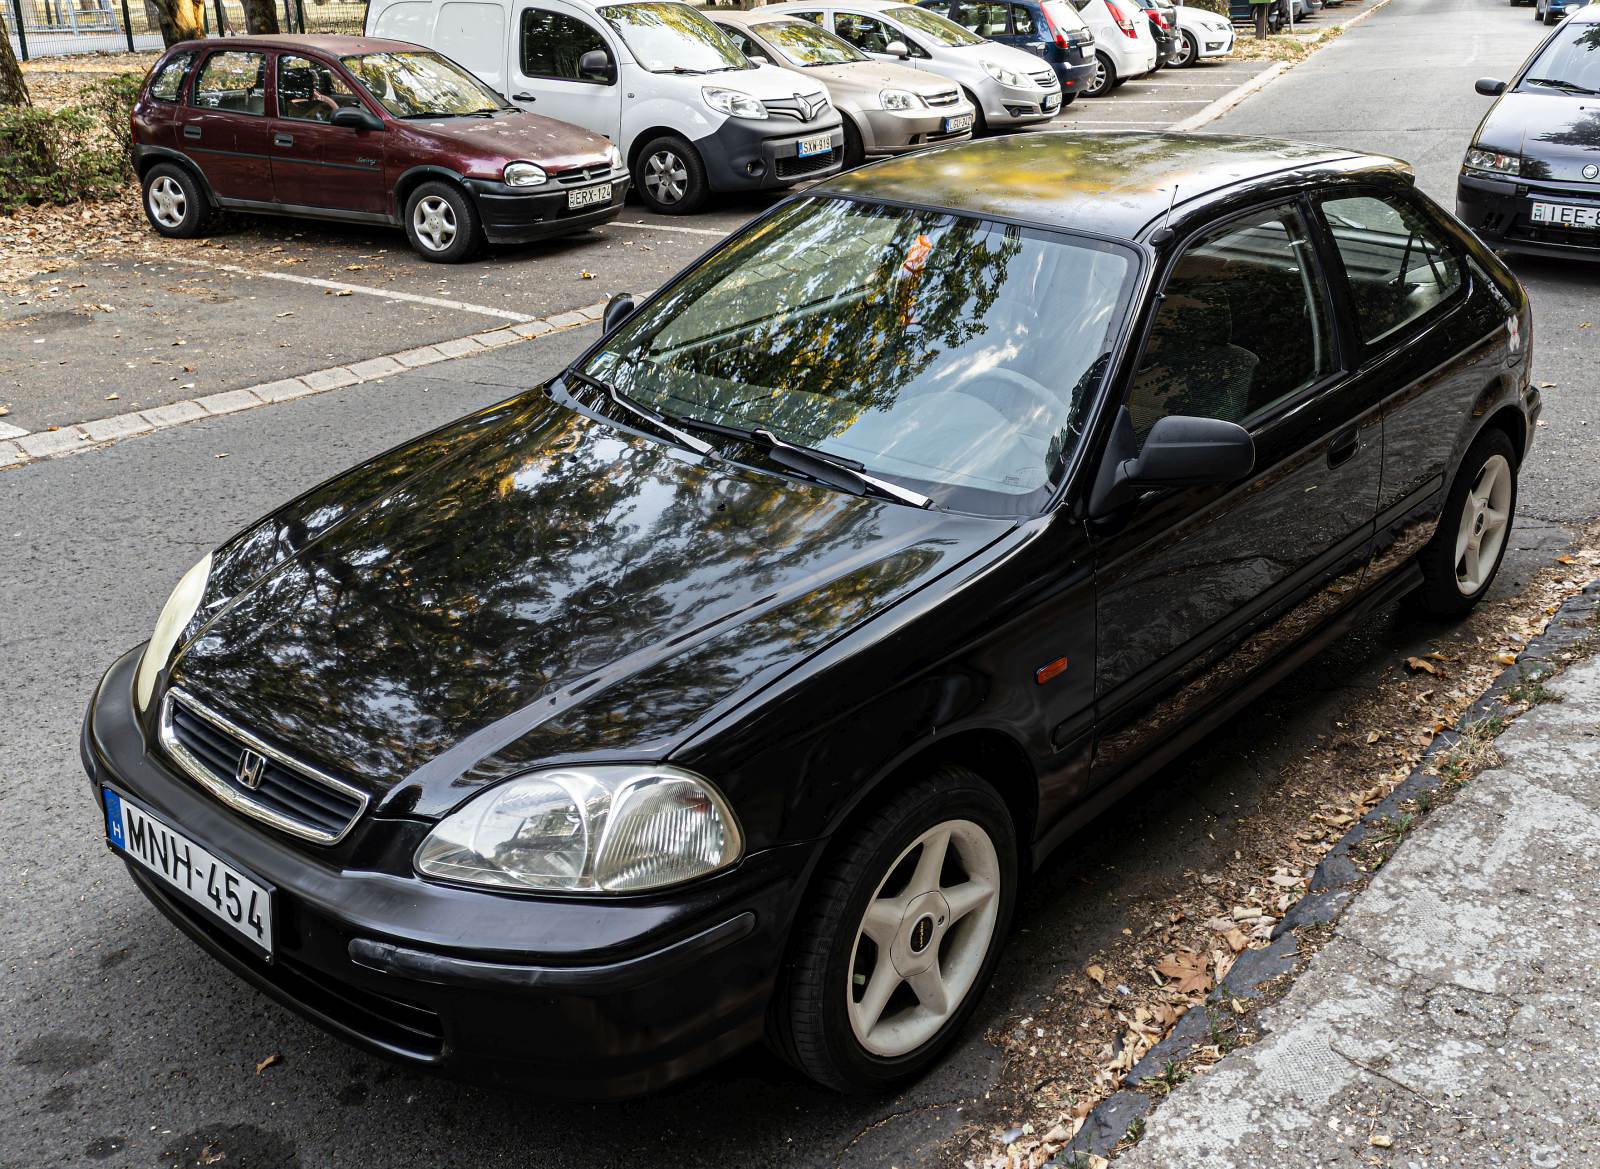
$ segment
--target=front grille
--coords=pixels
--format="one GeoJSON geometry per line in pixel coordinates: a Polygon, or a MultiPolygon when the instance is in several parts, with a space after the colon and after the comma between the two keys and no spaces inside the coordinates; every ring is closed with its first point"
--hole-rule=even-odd
{"type": "Polygon", "coordinates": [[[1029,78],[1036,84],[1043,88],[1049,89],[1054,88],[1056,83],[1054,71],[1045,70],[1028,74],[1029,78]]]}
{"type": "Polygon", "coordinates": [[[959,91],[952,89],[923,95],[928,105],[935,108],[957,104],[960,99],[959,91]]]}
{"type": "Polygon", "coordinates": [[[175,687],[163,699],[160,730],[162,743],[170,757],[195,781],[229,806],[296,836],[321,843],[334,843],[345,835],[366,808],[367,794],[277,750],[175,687]]]}
{"type": "Polygon", "coordinates": [[[775,166],[777,176],[781,178],[790,178],[818,172],[828,169],[839,163],[841,151],[831,150],[827,152],[803,158],[793,156],[777,159],[775,166]]]}
{"type": "Polygon", "coordinates": [[[609,163],[602,163],[588,167],[553,173],[551,177],[559,184],[577,186],[603,181],[613,173],[609,163]]]}
{"type": "Polygon", "coordinates": [[[803,123],[812,121],[827,111],[828,103],[825,95],[819,93],[811,96],[797,95],[791,99],[773,100],[762,100],[769,116],[789,118],[803,123]]]}

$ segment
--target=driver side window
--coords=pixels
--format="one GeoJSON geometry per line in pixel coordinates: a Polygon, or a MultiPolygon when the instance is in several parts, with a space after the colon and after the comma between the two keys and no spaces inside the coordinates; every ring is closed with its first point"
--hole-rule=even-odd
{"type": "Polygon", "coordinates": [[[902,38],[886,24],[873,18],[851,13],[836,13],[834,20],[836,34],[864,52],[883,54],[887,53],[889,43],[902,38]]]}
{"type": "Polygon", "coordinates": [[[1298,211],[1286,206],[1250,215],[1202,236],[1188,248],[1171,270],[1130,390],[1128,407],[1140,445],[1158,420],[1169,415],[1203,416],[1244,424],[1330,374],[1335,368],[1329,315],[1309,233],[1298,211]]]}
{"type": "Polygon", "coordinates": [[[522,13],[520,33],[520,68],[523,75],[532,78],[546,78],[610,85],[609,79],[581,72],[579,64],[586,52],[599,51],[612,58],[606,42],[594,28],[576,17],[544,9],[528,8],[522,13]]]}
{"type": "Polygon", "coordinates": [[[336,109],[360,107],[360,100],[349,86],[325,63],[298,56],[283,55],[277,61],[277,107],[280,118],[326,123],[330,122],[336,109]]]}

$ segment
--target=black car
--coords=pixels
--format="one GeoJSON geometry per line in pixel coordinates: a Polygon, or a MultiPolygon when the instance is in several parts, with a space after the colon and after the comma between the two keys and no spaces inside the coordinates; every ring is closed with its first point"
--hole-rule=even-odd
{"type": "Polygon", "coordinates": [[[1478,127],[1457,180],[1456,213],[1491,247],[1538,254],[1600,258],[1600,6],[1578,9],[1551,33],[1510,82],[1482,78],[1476,85],[1478,93],[1497,98],[1478,127]]]}
{"type": "Polygon", "coordinates": [[[1528,379],[1529,304],[1515,277],[1388,158],[1252,138],[1048,132],[933,149],[828,180],[766,212],[643,302],[613,301],[603,337],[556,379],[347,470],[231,538],[182,578],[148,642],[115,662],[90,703],[81,749],[111,844],[155,906],[231,970],[349,1041],[423,1068],[572,1095],[626,1095],[660,1087],[765,1036],[809,1077],[841,1089],[883,1087],[925,1069],[968,1018],[992,974],[1025,877],[1113,801],[1384,602],[1408,593],[1433,613],[1462,614],[1489,588],[1504,549],[1540,402],[1528,379]]]}
{"type": "Polygon", "coordinates": [[[1151,27],[1151,32],[1157,47],[1156,72],[1170,63],[1178,54],[1181,38],[1175,8],[1161,0],[1132,0],[1143,12],[1151,27]]]}

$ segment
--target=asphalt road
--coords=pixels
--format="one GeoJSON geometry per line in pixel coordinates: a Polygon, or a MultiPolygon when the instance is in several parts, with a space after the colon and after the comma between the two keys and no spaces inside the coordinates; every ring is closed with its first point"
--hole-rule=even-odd
{"type": "MultiPolygon", "coordinates": [[[[1231,817],[1339,718],[1340,703],[1433,633],[1387,613],[1334,647],[1254,711],[1067,849],[1025,900],[1003,970],[968,1038],[945,1065],[900,1098],[843,1100],[813,1090],[757,1051],[670,1093],[622,1107],[575,1106],[446,1084],[385,1065],[325,1036],[218,971],[146,905],[99,841],[100,821],[76,759],[77,720],[97,675],[118,651],[142,639],[178,573],[233,529],[323,475],[552,372],[593,334],[585,330],[328,394],[167,430],[85,454],[0,473],[0,801],[0,1068],[0,1166],[254,1167],[523,1165],[535,1167],[924,1165],[927,1147],[983,1108],[983,1091],[1003,1073],[984,1032],[1028,1014],[1068,971],[1124,927],[1146,884],[1205,870],[1236,848],[1231,817]]],[[[1483,102],[1470,91],[1473,76],[1509,72],[1538,34],[1526,11],[1489,0],[1399,0],[1244,105],[1216,128],[1336,140],[1416,157],[1423,186],[1442,197],[1483,102]]],[[[1565,524],[1595,516],[1600,485],[1584,443],[1596,388],[1581,375],[1595,343],[1581,324],[1590,274],[1538,264],[1521,268],[1536,293],[1540,379],[1555,382],[1503,590],[1567,539],[1565,524]]],[[[653,262],[619,267],[617,279],[647,284],[653,262]]],[[[551,292],[528,270],[528,304],[551,292]]]]}

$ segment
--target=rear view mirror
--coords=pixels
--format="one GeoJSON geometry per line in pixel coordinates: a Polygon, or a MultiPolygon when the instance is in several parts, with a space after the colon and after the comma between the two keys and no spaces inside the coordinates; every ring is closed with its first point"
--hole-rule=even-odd
{"type": "Polygon", "coordinates": [[[895,40],[888,43],[884,48],[885,53],[901,58],[907,58],[911,55],[909,48],[905,42],[901,40],[895,40]]]}
{"type": "Polygon", "coordinates": [[[1172,415],[1157,420],[1140,449],[1130,416],[1125,406],[1120,411],[1089,499],[1090,515],[1103,517],[1151,488],[1208,486],[1230,483],[1250,475],[1255,463],[1253,440],[1247,430],[1235,423],[1212,418],[1172,415]]]}
{"type": "Polygon", "coordinates": [[[333,112],[330,120],[332,125],[345,127],[356,130],[383,130],[383,121],[366,108],[357,106],[341,108],[333,112]]]}
{"type": "Polygon", "coordinates": [[[608,54],[602,50],[589,50],[581,55],[578,62],[578,74],[582,79],[601,81],[609,85],[615,80],[616,70],[608,54]]]}
{"type": "Polygon", "coordinates": [[[635,308],[635,300],[630,293],[616,293],[608,299],[603,315],[603,333],[609,335],[632,315],[635,308]]]}
{"type": "Polygon", "coordinates": [[[1505,81],[1491,78],[1479,78],[1475,84],[1475,91],[1482,96],[1496,97],[1502,94],[1507,87],[1505,81]]]}

